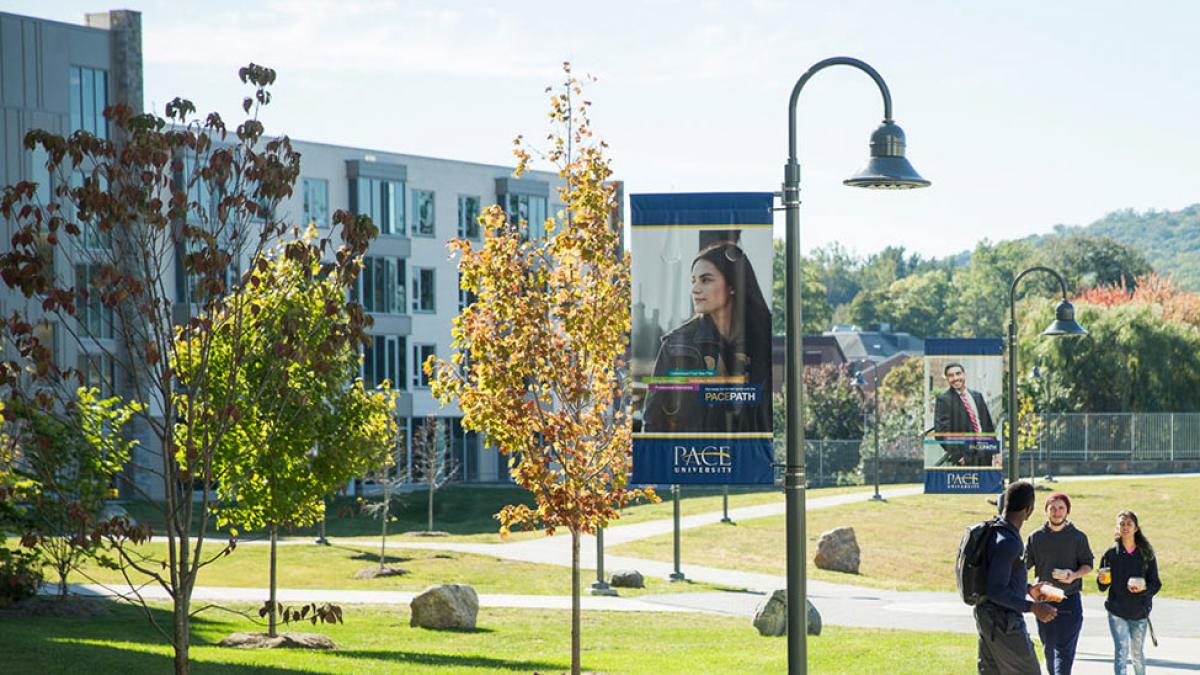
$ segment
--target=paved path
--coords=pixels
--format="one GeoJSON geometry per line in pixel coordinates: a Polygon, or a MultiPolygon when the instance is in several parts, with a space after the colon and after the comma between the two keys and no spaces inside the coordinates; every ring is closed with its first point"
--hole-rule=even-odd
{"type": "MultiPolygon", "coordinates": [[[[809,580],[808,595],[821,612],[824,624],[889,629],[915,629],[971,633],[975,630],[970,611],[953,593],[888,591],[809,580]]],[[[584,609],[642,612],[649,611],[695,611],[750,617],[767,592],[787,586],[783,576],[684,564],[683,570],[689,579],[734,589],[730,591],[666,594],[634,598],[584,597],[584,609]]],[[[1157,598],[1154,615],[1160,647],[1147,646],[1150,666],[1174,672],[1200,672],[1200,602],[1157,598]]],[[[570,566],[570,539],[564,535],[504,543],[481,543],[441,541],[389,542],[388,548],[448,550],[551,565],[570,566]]],[[[1110,673],[1112,648],[1100,595],[1085,595],[1085,620],[1076,673],[1110,673]]],[[[413,594],[400,592],[300,590],[279,589],[279,596],[284,602],[334,601],[345,603],[408,604],[413,594]]],[[[673,532],[671,518],[609,528],[604,532],[607,547],[673,532]]],[[[480,595],[481,605],[495,607],[569,608],[570,596],[496,595],[480,595]]],[[[608,569],[633,568],[648,576],[666,577],[674,570],[671,563],[607,554],[605,564],[608,569]]],[[[262,589],[196,588],[197,600],[261,602],[262,589]]],[[[784,502],[730,509],[730,515],[736,522],[785,514],[784,502]]],[[[817,510],[862,501],[871,493],[864,491],[807,499],[806,509],[817,510]]],[[[1181,477],[1196,477],[1200,474],[1063,477],[1060,482],[1181,477]]],[[[719,523],[723,513],[715,512],[681,517],[681,528],[688,529],[719,523]]],[[[595,569],[595,539],[585,536],[581,546],[581,565],[586,569],[595,569]]],[[[881,494],[888,499],[921,494],[922,486],[883,489],[881,494]]],[[[340,545],[375,549],[373,544],[359,540],[334,539],[340,545]]],[[[312,545],[308,540],[289,540],[282,545],[312,545]]],[[[79,587],[81,592],[102,592],[94,587],[79,587]]],[[[1037,635],[1033,618],[1028,617],[1031,634],[1037,635]]],[[[238,544],[263,545],[264,541],[245,541],[238,544]]]]}

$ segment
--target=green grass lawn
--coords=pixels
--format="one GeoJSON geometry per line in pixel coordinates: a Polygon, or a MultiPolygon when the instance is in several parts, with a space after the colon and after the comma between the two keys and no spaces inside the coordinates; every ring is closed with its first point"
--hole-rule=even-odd
{"type": "MultiPolygon", "coordinates": [[[[954,556],[964,527],[990,516],[995,510],[980,496],[921,495],[893,500],[885,504],[863,502],[807,513],[808,554],[812,556],[820,533],[839,526],[853,526],[862,552],[861,574],[853,575],[808,568],[813,579],[903,590],[954,590],[954,556]]],[[[1159,478],[1063,483],[1054,486],[1070,495],[1073,507],[1071,519],[1088,534],[1096,560],[1111,543],[1116,512],[1133,509],[1158,553],[1164,596],[1200,600],[1200,537],[1196,536],[1194,524],[1200,520],[1200,478],[1159,478]]],[[[785,571],[784,518],[774,517],[741,522],[735,527],[715,524],[682,532],[682,553],[685,569],[687,563],[784,575],[785,571]]],[[[611,548],[609,554],[672,560],[672,537],[665,535],[611,548]]],[[[1048,492],[1038,492],[1039,510],[1023,530],[1024,535],[1042,525],[1041,504],[1048,492]]],[[[1096,592],[1092,583],[1087,592],[1096,592]]]]}
{"type": "MultiPolygon", "coordinates": [[[[389,551],[387,563],[408,570],[408,575],[362,580],[353,577],[358,570],[378,563],[378,550],[339,545],[329,546],[304,545],[278,547],[278,588],[419,591],[431,585],[446,583],[466,583],[482,594],[492,593],[570,595],[570,567],[504,560],[487,556],[427,550],[389,551]]],[[[222,558],[201,570],[198,586],[262,587],[265,600],[269,575],[269,546],[238,546],[231,555],[222,558]]],[[[622,596],[718,589],[708,584],[673,584],[663,579],[647,577],[645,589],[621,589],[622,596]]],[[[120,572],[92,564],[85,568],[85,574],[71,574],[70,581],[78,583],[105,583],[121,587],[126,584],[120,572]]],[[[160,560],[165,554],[165,544],[151,544],[143,548],[160,560]]],[[[584,570],[582,578],[584,590],[594,579],[594,572],[584,570]]]]}
{"type": "MultiPolygon", "coordinates": [[[[559,673],[569,670],[569,612],[481,608],[476,631],[433,631],[408,627],[408,609],[347,607],[343,625],[303,625],[295,629],[325,633],[337,643],[339,649],[329,652],[224,649],[213,645],[232,631],[263,630],[237,615],[208,611],[193,620],[192,672],[249,675],[280,673],[475,673],[520,672],[559,673]]],[[[711,674],[781,672],[786,668],[786,639],[760,637],[747,619],[687,613],[584,612],[582,629],[583,669],[600,673],[668,673],[711,674]]],[[[171,652],[138,609],[115,606],[111,615],[92,618],[0,617],[0,670],[57,674],[120,672],[124,675],[171,672],[171,652]]],[[[821,636],[808,639],[810,673],[948,673],[972,671],[975,657],[975,638],[967,634],[827,628],[821,636]]],[[[156,608],[157,620],[169,625],[169,612],[156,608]]]]}
{"type": "MultiPolygon", "coordinates": [[[[526,491],[513,487],[486,487],[453,485],[439,490],[435,496],[435,528],[451,535],[446,541],[501,542],[498,522],[491,516],[508,504],[533,504],[526,491]]],[[[329,500],[326,536],[368,540],[379,538],[381,527],[380,521],[362,513],[354,497],[336,497],[329,500]]],[[[419,538],[401,536],[405,532],[423,530],[426,526],[427,492],[422,490],[405,494],[397,498],[403,506],[390,513],[395,520],[389,524],[389,538],[414,542],[419,538]]],[[[720,488],[687,486],[682,493],[681,512],[686,515],[722,510],[722,500],[720,488]]],[[[638,504],[625,508],[615,526],[671,517],[673,506],[667,491],[659,504],[638,504]]],[[[783,501],[782,489],[750,489],[731,487],[729,506],[733,508],[783,501]]],[[[124,505],[134,519],[150,524],[158,532],[162,533],[162,517],[154,505],[144,502],[131,502],[124,505]]],[[[281,528],[281,537],[312,539],[317,536],[319,525],[300,528],[281,528]]],[[[870,489],[862,486],[810,489],[807,494],[812,498],[870,489]]],[[[512,532],[509,541],[544,536],[540,531],[526,532],[512,532]]],[[[264,538],[266,532],[241,530],[239,535],[244,538],[264,538]]],[[[216,536],[227,534],[229,528],[218,528],[210,521],[210,531],[216,536]]]]}

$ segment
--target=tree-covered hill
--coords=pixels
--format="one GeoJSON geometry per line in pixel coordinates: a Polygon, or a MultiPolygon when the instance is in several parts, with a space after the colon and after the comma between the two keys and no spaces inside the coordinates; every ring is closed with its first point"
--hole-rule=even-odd
{"type": "Polygon", "coordinates": [[[1107,237],[1130,245],[1140,252],[1157,272],[1169,275],[1184,289],[1200,292],[1200,204],[1195,204],[1177,211],[1152,210],[1141,212],[1130,209],[1114,212],[1086,226],[1056,226],[1053,233],[1033,238],[1031,243],[1040,243],[1047,240],[1078,234],[1107,237]]]}

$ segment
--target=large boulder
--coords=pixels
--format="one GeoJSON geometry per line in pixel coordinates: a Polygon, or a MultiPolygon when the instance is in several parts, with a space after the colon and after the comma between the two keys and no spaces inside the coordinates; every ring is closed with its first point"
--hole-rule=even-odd
{"type": "Polygon", "coordinates": [[[103,522],[108,521],[115,517],[127,519],[131,526],[136,525],[136,520],[129,516],[127,510],[121,505],[113,503],[107,503],[100,511],[97,517],[99,521],[103,522]]]}
{"type": "Polygon", "coordinates": [[[645,587],[644,578],[642,574],[636,570],[617,570],[612,573],[609,584],[614,587],[629,588],[635,588],[639,589],[645,587]]]}
{"type": "Polygon", "coordinates": [[[336,645],[330,638],[324,635],[312,633],[284,632],[272,637],[265,633],[259,633],[242,632],[232,634],[220,641],[219,646],[247,649],[272,649],[279,648],[302,649],[335,649],[336,645]]]}
{"type": "Polygon", "coordinates": [[[814,563],[820,569],[859,574],[860,552],[853,527],[839,527],[822,534],[818,542],[814,563]]]}
{"type": "MultiPolygon", "coordinates": [[[[787,634],[787,590],[780,589],[775,591],[757,607],[753,621],[753,624],[760,634],[766,636],[782,636],[787,634]]],[[[807,601],[807,634],[812,635],[819,635],[822,629],[821,616],[811,601],[807,601]]]]}
{"type": "Polygon", "coordinates": [[[475,629],[479,606],[477,594],[471,586],[463,584],[446,584],[431,587],[414,597],[410,604],[411,610],[410,626],[437,629],[475,629]]]}

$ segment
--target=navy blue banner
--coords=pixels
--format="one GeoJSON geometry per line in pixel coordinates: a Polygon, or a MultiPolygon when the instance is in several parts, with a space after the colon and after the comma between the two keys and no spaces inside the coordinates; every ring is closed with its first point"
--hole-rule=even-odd
{"type": "Polygon", "coordinates": [[[1003,470],[999,468],[951,468],[947,469],[930,469],[925,472],[925,494],[993,494],[1001,492],[1003,488],[1003,470]]]}
{"type": "Polygon", "coordinates": [[[693,193],[637,194],[631,196],[631,227],[695,225],[720,225],[724,226],[773,225],[773,193],[760,193],[693,193]]]}
{"type": "Polygon", "coordinates": [[[1003,340],[999,336],[990,338],[927,338],[924,342],[925,356],[932,356],[947,355],[960,356],[976,355],[993,356],[1003,356],[1003,340]]]}
{"type": "Polygon", "coordinates": [[[648,437],[643,435],[633,438],[633,484],[723,484],[772,485],[774,481],[773,458],[773,441],[771,437],[748,437],[744,435],[736,437],[648,437]]]}

